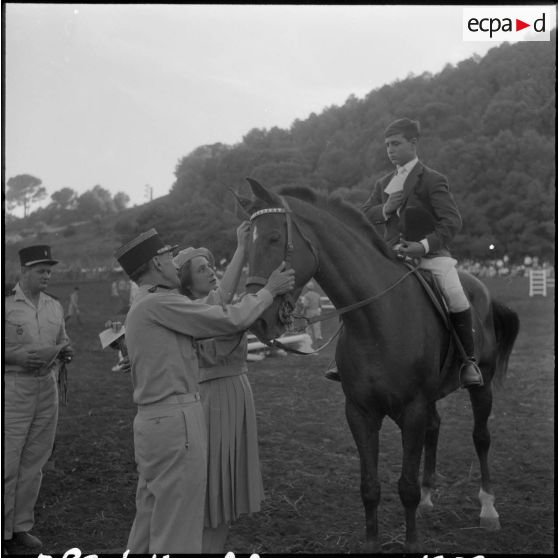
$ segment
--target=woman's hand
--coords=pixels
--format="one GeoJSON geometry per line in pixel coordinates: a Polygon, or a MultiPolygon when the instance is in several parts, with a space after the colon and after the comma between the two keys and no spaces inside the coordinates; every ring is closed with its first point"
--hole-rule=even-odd
{"type": "Polygon", "coordinates": [[[286,263],[282,262],[279,267],[272,272],[266,283],[265,288],[271,293],[274,298],[279,295],[285,294],[294,288],[295,284],[295,273],[292,268],[286,269],[286,263]]]}
{"type": "Polygon", "coordinates": [[[250,235],[250,225],[249,221],[243,221],[237,228],[236,232],[237,234],[237,243],[238,249],[242,250],[243,252],[247,252],[249,243],[250,235]]]}

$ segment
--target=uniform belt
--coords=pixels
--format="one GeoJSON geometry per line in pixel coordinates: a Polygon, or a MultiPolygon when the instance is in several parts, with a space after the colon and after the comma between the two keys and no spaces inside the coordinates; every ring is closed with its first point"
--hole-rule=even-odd
{"type": "Polygon", "coordinates": [[[194,402],[200,400],[200,396],[199,392],[192,393],[171,395],[165,398],[153,403],[147,404],[138,404],[138,410],[143,410],[152,409],[153,407],[165,405],[174,405],[194,402]]]}
{"type": "Polygon", "coordinates": [[[49,375],[53,368],[44,369],[46,368],[42,368],[37,370],[32,370],[12,371],[6,370],[4,374],[9,374],[21,376],[32,377],[43,377],[49,375]]]}
{"type": "Polygon", "coordinates": [[[226,366],[216,366],[208,368],[199,368],[199,383],[203,383],[209,381],[222,378],[242,375],[247,373],[247,368],[245,364],[243,365],[237,362],[236,367],[226,366]]]}

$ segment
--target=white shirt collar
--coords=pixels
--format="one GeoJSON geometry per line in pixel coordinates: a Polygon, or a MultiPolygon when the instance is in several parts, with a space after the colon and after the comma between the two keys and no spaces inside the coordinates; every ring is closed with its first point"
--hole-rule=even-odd
{"type": "Polygon", "coordinates": [[[415,157],[415,158],[411,160],[404,165],[400,166],[397,167],[397,172],[399,174],[403,168],[404,169],[408,175],[414,167],[418,162],[418,157],[415,157]]]}

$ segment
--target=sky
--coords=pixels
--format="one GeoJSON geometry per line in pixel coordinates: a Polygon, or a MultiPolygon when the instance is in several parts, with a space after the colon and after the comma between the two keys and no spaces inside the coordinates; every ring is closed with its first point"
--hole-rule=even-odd
{"type": "Polygon", "coordinates": [[[351,94],[361,99],[371,91],[410,74],[435,73],[476,53],[482,56],[501,43],[462,41],[462,6],[301,5],[9,4],[5,5],[4,116],[5,180],[18,174],[31,174],[41,179],[49,194],[68,186],[80,194],[98,184],[113,194],[122,191],[129,195],[133,206],[168,193],[174,181],[174,171],[178,161],[199,146],[219,142],[234,146],[252,129],[289,128],[296,119],[304,120],[312,113],[320,114],[326,107],[343,105],[351,94]]]}

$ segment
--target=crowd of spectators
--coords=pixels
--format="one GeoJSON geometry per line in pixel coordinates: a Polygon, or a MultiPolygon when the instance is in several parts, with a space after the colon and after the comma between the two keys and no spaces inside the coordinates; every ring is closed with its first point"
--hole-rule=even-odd
{"type": "MultiPolygon", "coordinates": [[[[457,265],[458,269],[467,271],[480,278],[494,278],[501,277],[505,278],[528,277],[530,269],[545,269],[548,277],[554,277],[554,268],[553,264],[536,256],[532,257],[528,255],[524,257],[522,261],[511,263],[509,256],[505,255],[501,258],[481,261],[470,259],[464,259],[457,265]]],[[[81,268],[77,266],[70,266],[56,270],[56,276],[54,281],[63,281],[76,282],[105,280],[111,282],[114,290],[114,283],[124,279],[122,272],[106,265],[88,268],[81,268]]],[[[17,278],[7,273],[5,287],[10,289],[17,282],[17,278]]],[[[216,271],[219,278],[222,274],[224,267],[220,261],[216,271]]],[[[247,269],[245,269],[241,281],[241,288],[247,273],[247,269]]]]}
{"type": "Polygon", "coordinates": [[[509,278],[520,277],[528,277],[531,269],[545,269],[548,277],[554,277],[554,266],[548,261],[541,261],[537,256],[533,257],[526,255],[521,263],[511,263],[509,256],[506,255],[499,259],[490,259],[482,262],[474,260],[463,259],[457,267],[481,278],[486,278],[505,277],[509,278]]]}

